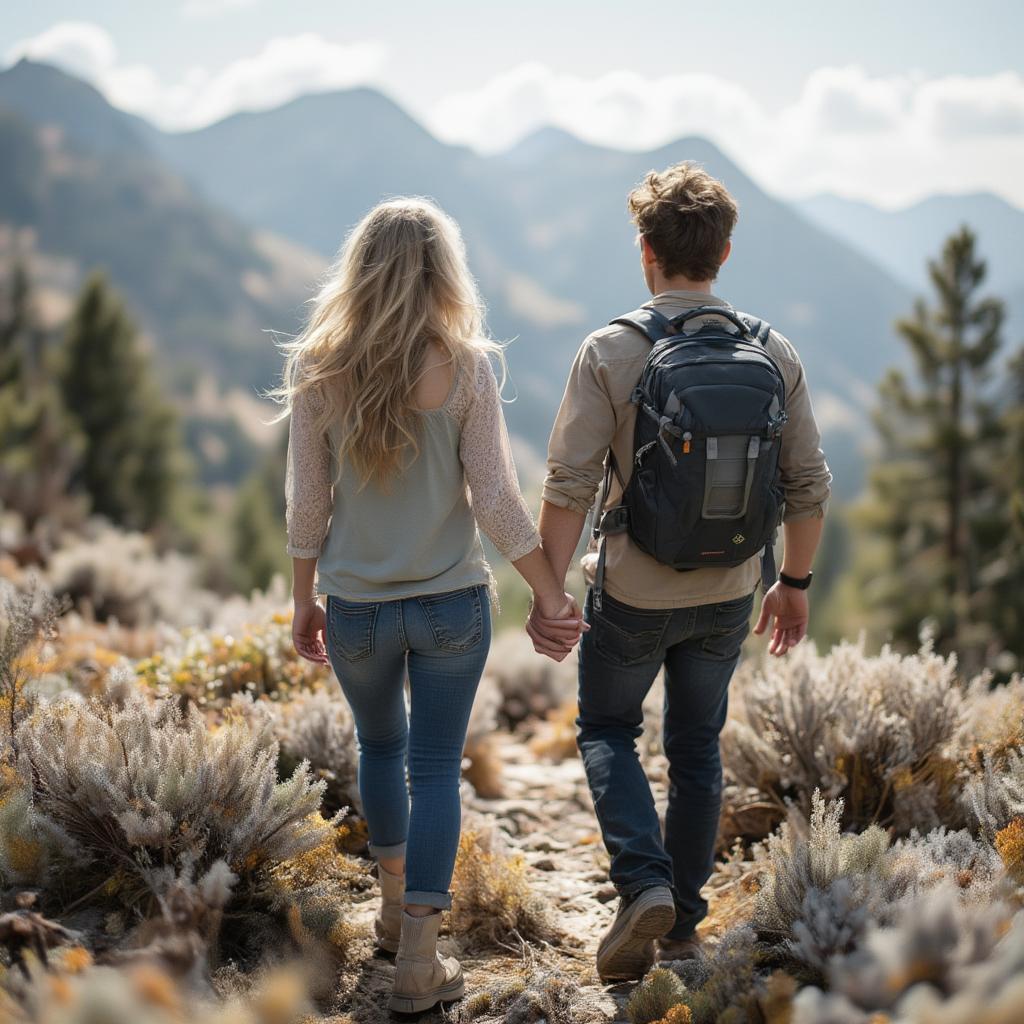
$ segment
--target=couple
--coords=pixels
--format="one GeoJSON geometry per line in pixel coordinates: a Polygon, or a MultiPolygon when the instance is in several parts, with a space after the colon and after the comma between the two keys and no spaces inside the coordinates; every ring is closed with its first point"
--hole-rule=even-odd
{"type": "Polygon", "coordinates": [[[436,952],[441,910],[450,906],[449,888],[460,832],[460,765],[470,711],[489,649],[492,578],[479,539],[478,526],[531,586],[534,597],[527,629],[537,651],[561,660],[580,642],[578,742],[619,896],[618,914],[597,950],[597,969],[603,981],[641,977],[653,962],[700,955],[695,929],[708,909],[699,892],[712,871],[722,784],[718,741],[726,715],[728,685],[744,641],[759,579],[766,591],[755,633],[771,627],[770,652],[781,655],[803,638],[808,620],[807,594],[830,482],[800,360],[788,340],[710,293],[730,249],[737,206],[723,185],[689,162],[650,175],[628,196],[651,300],[633,314],[587,336],[574,361],[552,434],[538,526],[520,494],[493,365],[502,363],[502,349],[486,336],[480,303],[456,223],[429,202],[402,198],[377,205],[352,232],[314,305],[308,324],[289,349],[282,395],[290,414],[287,489],[288,550],[294,561],[294,645],[304,658],[332,665],[354,714],[359,748],[359,786],[383,896],[375,923],[378,945],[398,955],[391,1009],[414,1013],[463,996],[461,966],[436,952]],[[669,794],[664,833],[636,749],[644,697],[665,668],[664,745],[669,764],[669,794]],[[566,573],[599,490],[595,535],[583,560],[588,586],[585,612],[565,589],[566,573]],[[784,561],[778,583],[767,555],[778,523],[784,522],[784,561]]]}

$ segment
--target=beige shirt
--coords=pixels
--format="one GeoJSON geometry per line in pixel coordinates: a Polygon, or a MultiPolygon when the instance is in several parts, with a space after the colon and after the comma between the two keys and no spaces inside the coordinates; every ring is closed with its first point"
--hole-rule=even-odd
{"type": "MultiPolygon", "coordinates": [[[[604,459],[610,446],[627,484],[632,466],[636,407],[629,401],[652,345],[637,329],[612,324],[591,334],[583,343],[574,361],[549,443],[548,469],[542,498],[549,503],[588,514],[604,477],[604,459]]],[[[660,563],[638,548],[627,533],[607,537],[605,590],[615,599],[639,608],[676,608],[725,601],[752,593],[760,578],[760,560],[757,555],[735,568],[703,568],[682,572],[660,563]]],[[[778,365],[785,382],[788,420],[782,431],[780,457],[786,521],[824,515],[832,478],[820,446],[820,432],[814,416],[804,371],[796,350],[784,336],[773,330],[765,348],[778,365]]],[[[723,300],[704,292],[670,291],[657,295],[650,303],[668,317],[701,305],[728,306],[723,300]]],[[[582,561],[588,583],[593,581],[597,547],[593,539],[582,561]]],[[[604,508],[615,507],[621,498],[622,488],[613,480],[604,508]]]]}
{"type": "Polygon", "coordinates": [[[296,397],[290,419],[286,482],[287,552],[294,557],[318,559],[318,592],[352,600],[381,601],[445,592],[492,581],[477,529],[478,523],[501,554],[513,562],[538,546],[540,539],[519,487],[495,375],[486,354],[478,355],[474,373],[459,372],[442,407],[417,413],[419,453],[385,488],[373,482],[364,485],[346,459],[338,465],[339,434],[336,422],[325,436],[316,430],[316,421],[326,399],[319,385],[296,397]]]}

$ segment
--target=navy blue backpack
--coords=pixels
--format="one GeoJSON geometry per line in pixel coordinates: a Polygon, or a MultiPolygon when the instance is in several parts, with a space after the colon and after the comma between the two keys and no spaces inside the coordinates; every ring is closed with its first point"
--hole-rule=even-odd
{"type": "Polygon", "coordinates": [[[613,472],[622,486],[624,478],[610,450],[593,534],[600,543],[593,597],[595,609],[601,609],[607,535],[627,531],[637,546],[661,563],[683,571],[709,566],[736,567],[764,549],[762,576],[766,590],[775,580],[773,546],[784,505],[779,469],[780,435],[786,420],[784,379],[765,346],[770,330],[769,324],[726,307],[708,306],[690,309],[670,319],[649,305],[612,321],[638,330],[653,344],[632,399],[637,408],[632,472],[619,505],[600,515],[613,472]]]}

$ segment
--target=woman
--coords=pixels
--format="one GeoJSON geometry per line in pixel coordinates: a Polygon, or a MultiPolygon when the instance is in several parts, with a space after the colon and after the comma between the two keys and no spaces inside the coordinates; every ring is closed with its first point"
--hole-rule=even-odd
{"type": "Polygon", "coordinates": [[[578,621],[579,609],[561,587],[544,556],[532,518],[520,494],[491,360],[503,358],[500,347],[483,334],[481,306],[456,224],[431,202],[400,198],[375,207],[351,233],[301,335],[288,345],[284,383],[278,394],[290,414],[287,484],[288,549],[294,563],[294,642],[303,658],[332,665],[354,714],[359,749],[359,787],[383,894],[375,931],[381,948],[398,954],[391,1009],[412,1013],[464,995],[460,964],[436,953],[440,911],[450,906],[449,888],[460,832],[459,776],[467,723],[490,643],[489,573],[476,524],[530,584],[542,615],[578,621]],[[405,678],[409,681],[411,711],[406,714],[405,678]],[[327,595],[326,612],[317,603],[317,593],[327,595]]]}

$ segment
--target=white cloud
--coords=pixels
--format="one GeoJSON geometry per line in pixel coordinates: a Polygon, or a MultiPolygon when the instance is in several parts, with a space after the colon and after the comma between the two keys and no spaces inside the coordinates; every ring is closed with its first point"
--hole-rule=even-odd
{"type": "MultiPolygon", "coordinates": [[[[411,96],[411,107],[439,137],[490,152],[507,147],[535,128],[552,123],[594,143],[633,149],[653,148],[690,134],[705,135],[726,150],[762,185],[781,195],[801,195],[825,190],[895,205],[932,192],[991,189],[1024,206],[1024,76],[1012,71],[976,76],[951,75],[927,78],[919,73],[873,77],[860,67],[822,67],[808,74],[798,95],[781,109],[769,109],[758,95],[723,75],[684,72],[650,76],[622,69],[587,78],[533,62],[504,71],[470,89],[449,94],[427,107],[411,96]]],[[[310,32],[272,39],[258,52],[214,69],[191,67],[169,82],[144,65],[122,62],[110,33],[96,24],[68,20],[14,46],[7,54],[9,61],[23,55],[56,63],[94,82],[116,105],[147,117],[166,128],[200,127],[241,109],[266,109],[305,93],[369,84],[386,84],[386,47],[375,41],[337,43],[310,32]]],[[[256,0],[183,0],[183,9],[197,15],[244,5],[256,0]]]]}
{"type": "Polygon", "coordinates": [[[929,192],[991,189],[1024,206],[1024,78],[1013,71],[977,77],[953,76],[929,78],[916,74],[872,77],[860,67],[820,68],[809,74],[795,100],[778,110],[769,110],[756,95],[722,76],[686,73],[649,77],[620,71],[590,78],[554,71],[539,64],[527,64],[495,76],[481,88],[447,96],[428,113],[428,123],[440,137],[491,151],[500,150],[537,127],[552,123],[594,143],[633,149],[655,148],[689,134],[705,135],[728,151],[760,184],[781,195],[800,195],[827,190],[889,204],[907,202],[929,192]]]}
{"type": "Polygon", "coordinates": [[[377,42],[333,43],[312,32],[271,39],[258,54],[235,61],[214,72],[198,67],[188,68],[176,82],[164,82],[146,65],[119,64],[114,40],[104,28],[87,22],[62,22],[35,38],[21,41],[7,52],[9,62],[23,56],[56,64],[93,82],[118,107],[145,116],[169,130],[204,126],[239,110],[269,109],[304,94],[348,87],[374,80],[384,60],[385,48],[377,42]]]}

